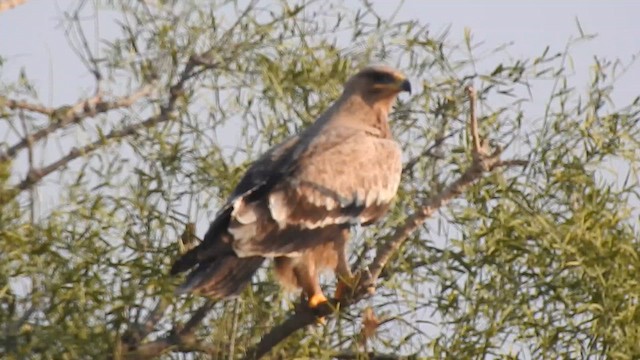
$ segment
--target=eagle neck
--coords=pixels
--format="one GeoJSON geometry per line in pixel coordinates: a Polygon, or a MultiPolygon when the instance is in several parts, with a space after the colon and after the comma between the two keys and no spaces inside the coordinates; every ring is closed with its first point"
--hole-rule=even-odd
{"type": "Polygon", "coordinates": [[[392,136],[388,121],[388,114],[390,106],[389,102],[383,101],[372,103],[367,101],[359,96],[352,95],[347,97],[342,97],[323,115],[325,126],[339,125],[360,128],[375,136],[383,138],[391,138],[392,136]]]}

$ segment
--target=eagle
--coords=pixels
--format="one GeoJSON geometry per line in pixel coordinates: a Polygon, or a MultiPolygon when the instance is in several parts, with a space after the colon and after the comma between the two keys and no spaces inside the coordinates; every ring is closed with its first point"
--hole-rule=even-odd
{"type": "Polygon", "coordinates": [[[319,273],[324,270],[333,270],[338,280],[335,297],[339,299],[354,280],[348,261],[347,248],[351,226],[372,224],[386,213],[399,187],[402,169],[401,148],[392,135],[388,120],[389,113],[400,91],[412,92],[410,83],[402,73],[388,66],[379,65],[366,67],[348,79],[339,98],[312,124],[301,132],[272,147],[250,166],[214,219],[200,244],[182,255],[172,266],[171,275],[191,270],[183,284],[177,289],[178,293],[194,293],[219,299],[235,296],[250,282],[252,276],[267,258],[273,259],[276,277],[285,288],[301,289],[310,308],[314,309],[328,301],[319,284],[319,273]]]}

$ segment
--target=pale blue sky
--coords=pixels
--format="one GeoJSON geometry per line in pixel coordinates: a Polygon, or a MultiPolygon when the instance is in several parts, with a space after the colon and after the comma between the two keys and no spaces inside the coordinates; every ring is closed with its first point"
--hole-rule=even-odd
{"type": "MultiPolygon", "coordinates": [[[[575,69],[571,83],[586,90],[594,55],[628,63],[640,50],[640,22],[636,20],[640,12],[640,1],[431,1],[407,0],[397,14],[397,20],[419,19],[422,24],[428,24],[432,33],[437,34],[451,26],[449,41],[462,42],[465,27],[471,29],[475,42],[482,42],[480,50],[488,51],[504,44],[511,44],[506,50],[492,57],[489,65],[494,67],[497,62],[508,62],[509,58],[530,58],[541,54],[548,44],[553,52],[562,51],[569,40],[579,35],[576,19],[578,19],[585,33],[598,35],[594,40],[577,44],[571,52],[575,69]]],[[[3,81],[15,81],[21,68],[25,68],[30,79],[34,80],[42,102],[50,107],[77,102],[81,98],[93,95],[94,79],[87,71],[69,45],[60,21],[65,10],[73,10],[78,2],[74,0],[28,0],[25,4],[0,14],[0,55],[7,60],[0,73],[3,81]]],[[[636,62],[617,84],[613,99],[615,106],[623,106],[640,94],[640,63],[636,62]]],[[[88,38],[113,38],[120,33],[111,13],[101,10],[95,29],[86,29],[88,38]]],[[[528,115],[535,118],[541,115],[548,98],[548,89],[534,87],[528,115]]],[[[381,15],[393,14],[399,4],[395,1],[373,0],[374,7],[381,15]]],[[[26,168],[26,156],[17,158],[16,168],[26,168]]],[[[43,203],[53,205],[56,201],[41,194],[43,203]]],[[[626,169],[618,169],[620,174],[626,174],[626,169]]],[[[0,141],[6,138],[0,132],[0,141]]],[[[355,5],[361,2],[348,2],[355,5]]]]}
{"type": "MultiPolygon", "coordinates": [[[[640,52],[640,21],[636,20],[640,12],[640,1],[433,1],[407,0],[397,16],[401,19],[417,19],[429,24],[432,30],[436,33],[450,25],[453,38],[462,39],[464,28],[469,26],[477,41],[484,41],[487,50],[505,43],[513,43],[504,56],[524,57],[538,55],[549,44],[553,50],[561,50],[569,38],[577,36],[578,32],[575,19],[579,19],[585,32],[599,34],[596,39],[576,47],[573,52],[577,77],[586,79],[594,55],[629,61],[633,55],[640,52]]],[[[9,60],[1,75],[3,79],[15,79],[20,67],[25,67],[29,76],[35,79],[43,100],[46,104],[55,105],[75,101],[84,89],[86,94],[92,90],[92,79],[70,49],[59,22],[61,11],[73,6],[77,1],[61,0],[28,0],[25,4],[0,14],[0,55],[9,60]]],[[[635,66],[620,83],[616,93],[616,103],[627,101],[640,94],[640,66],[635,66]]],[[[100,36],[106,36],[117,33],[116,27],[106,13],[100,13],[100,36]]],[[[376,9],[382,14],[391,14],[395,9],[398,2],[378,0],[373,2],[376,9]]]]}
{"type": "MultiPolygon", "coordinates": [[[[575,47],[572,51],[577,84],[587,80],[594,55],[611,59],[619,59],[624,63],[629,62],[633,56],[640,53],[640,23],[637,18],[640,13],[640,1],[439,1],[407,0],[398,15],[400,19],[419,19],[423,22],[430,24],[431,29],[436,32],[450,26],[454,38],[462,39],[465,27],[469,27],[474,35],[474,40],[484,42],[484,48],[488,50],[503,44],[511,44],[505,52],[505,57],[528,58],[539,55],[548,44],[551,48],[551,52],[562,50],[569,39],[578,37],[579,33],[576,20],[577,18],[585,33],[598,35],[593,41],[585,42],[575,47]]],[[[620,105],[640,95],[640,64],[636,64],[617,87],[614,101],[620,105]]],[[[382,10],[389,12],[395,7],[391,1],[377,0],[373,2],[382,10]]]]}

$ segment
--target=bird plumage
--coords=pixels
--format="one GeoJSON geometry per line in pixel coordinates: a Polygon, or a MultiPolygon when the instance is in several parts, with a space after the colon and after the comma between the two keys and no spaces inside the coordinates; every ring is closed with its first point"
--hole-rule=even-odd
{"type": "Polygon", "coordinates": [[[379,66],[366,68],[346,82],[342,96],[310,126],[302,132],[273,147],[252,164],[210,226],[201,244],[185,254],[174,263],[171,272],[175,274],[195,267],[179,290],[183,292],[196,292],[221,299],[236,294],[247,284],[266,258],[274,258],[277,278],[287,287],[302,288],[313,307],[325,299],[318,282],[318,272],[326,267],[335,270],[340,278],[349,278],[351,274],[347,261],[346,250],[350,227],[354,224],[368,225],[382,217],[392,202],[400,183],[401,167],[401,149],[392,136],[388,122],[388,113],[399,91],[410,91],[409,83],[402,74],[389,67],[379,66]]]}

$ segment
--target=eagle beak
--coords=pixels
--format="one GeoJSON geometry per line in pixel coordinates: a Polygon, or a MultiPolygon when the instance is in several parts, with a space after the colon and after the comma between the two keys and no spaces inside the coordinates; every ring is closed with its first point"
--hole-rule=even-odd
{"type": "Polygon", "coordinates": [[[402,78],[399,78],[395,84],[399,92],[407,91],[410,95],[412,90],[410,82],[406,79],[402,78]]]}

